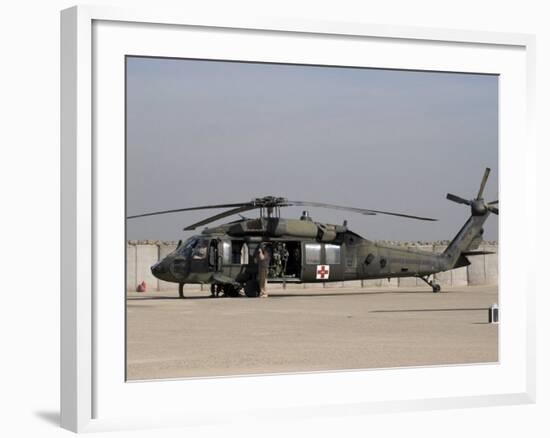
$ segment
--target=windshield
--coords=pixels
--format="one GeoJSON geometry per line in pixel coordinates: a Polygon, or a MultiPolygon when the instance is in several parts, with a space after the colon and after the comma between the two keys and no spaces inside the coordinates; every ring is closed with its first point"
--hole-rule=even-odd
{"type": "Polygon", "coordinates": [[[177,253],[180,258],[186,259],[201,260],[206,259],[207,256],[208,240],[203,238],[191,237],[186,241],[177,249],[177,253]]]}

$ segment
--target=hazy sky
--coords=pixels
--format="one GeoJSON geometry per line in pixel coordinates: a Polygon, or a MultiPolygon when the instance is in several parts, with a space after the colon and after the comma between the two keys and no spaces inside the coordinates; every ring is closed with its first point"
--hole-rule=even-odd
{"type": "MultiPolygon", "coordinates": [[[[214,203],[237,202],[267,195],[283,196],[295,200],[314,201],[435,217],[439,222],[422,222],[387,216],[367,216],[323,209],[309,208],[314,220],[338,224],[347,219],[350,228],[366,238],[410,241],[451,239],[469,215],[469,208],[445,200],[447,191],[470,199],[476,196],[485,166],[493,169],[484,194],[488,202],[497,199],[498,164],[498,76],[483,75],[210,61],[131,57],[127,62],[127,215],[214,203]]],[[[127,239],[151,239],[176,240],[190,236],[192,232],[182,232],[183,227],[221,210],[206,210],[127,220],[127,239]]],[[[486,224],[485,239],[497,240],[498,218],[491,215],[486,224]]],[[[299,217],[302,208],[285,208],[282,216],[299,217]]],[[[219,223],[239,218],[231,217],[219,223]]]]}

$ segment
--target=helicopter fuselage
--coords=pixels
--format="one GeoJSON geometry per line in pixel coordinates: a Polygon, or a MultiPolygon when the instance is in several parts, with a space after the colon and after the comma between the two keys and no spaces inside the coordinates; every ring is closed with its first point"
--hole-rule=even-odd
{"type": "Polygon", "coordinates": [[[152,267],[153,274],[161,280],[177,283],[231,284],[238,289],[257,276],[256,252],[261,243],[268,248],[271,260],[268,276],[268,282],[291,283],[320,283],[330,281],[340,281],[414,276],[423,277],[448,269],[446,263],[439,255],[414,249],[382,245],[366,239],[347,229],[346,225],[317,224],[306,217],[301,219],[263,218],[242,220],[205,230],[200,235],[196,235],[179,244],[173,252],[152,267]]]}

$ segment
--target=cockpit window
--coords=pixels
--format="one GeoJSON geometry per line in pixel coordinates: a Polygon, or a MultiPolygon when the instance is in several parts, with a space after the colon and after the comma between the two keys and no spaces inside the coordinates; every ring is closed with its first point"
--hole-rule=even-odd
{"type": "Polygon", "coordinates": [[[197,240],[196,238],[192,237],[187,240],[181,245],[177,248],[178,254],[183,256],[187,249],[191,248],[196,244],[197,240]]]}
{"type": "Polygon", "coordinates": [[[208,239],[202,239],[194,237],[191,237],[181,245],[177,248],[177,252],[178,256],[184,259],[188,259],[201,260],[206,259],[207,253],[208,243],[208,239]]]}
{"type": "Polygon", "coordinates": [[[201,260],[206,259],[207,253],[207,246],[208,244],[206,240],[202,239],[199,239],[193,248],[192,253],[192,258],[195,260],[201,260]]]}

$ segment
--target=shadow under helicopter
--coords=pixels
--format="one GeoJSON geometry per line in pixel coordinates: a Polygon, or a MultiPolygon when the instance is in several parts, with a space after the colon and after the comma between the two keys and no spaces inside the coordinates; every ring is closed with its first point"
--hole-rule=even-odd
{"type": "MultiPolygon", "coordinates": [[[[432,296],[433,292],[430,290],[413,291],[409,290],[398,291],[394,290],[390,290],[386,291],[375,291],[353,292],[314,292],[310,293],[306,292],[302,293],[269,293],[269,299],[293,298],[312,297],[326,297],[349,296],[360,296],[394,294],[423,294],[432,296]]],[[[175,300],[182,301],[191,300],[214,299],[230,298],[235,299],[242,298],[251,299],[245,296],[230,297],[222,295],[218,297],[213,297],[210,295],[201,295],[199,296],[187,296],[182,300],[181,298],[172,296],[159,296],[127,297],[127,301],[156,300],[175,300]]],[[[445,294],[449,292],[441,292],[445,294]]]]}

